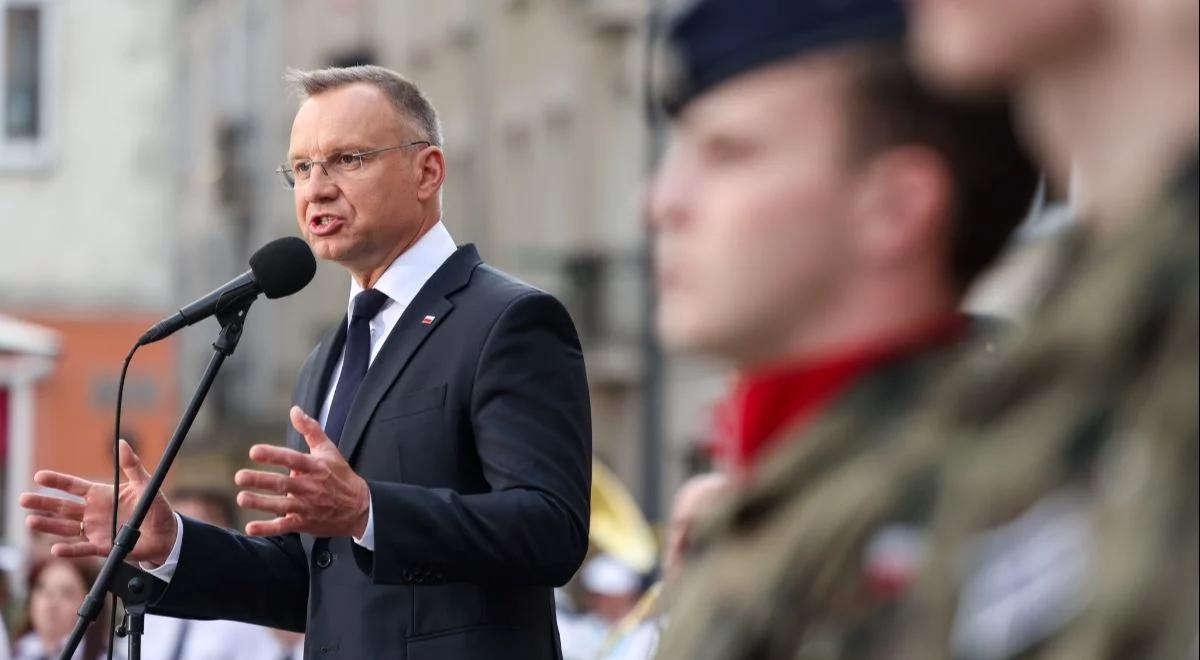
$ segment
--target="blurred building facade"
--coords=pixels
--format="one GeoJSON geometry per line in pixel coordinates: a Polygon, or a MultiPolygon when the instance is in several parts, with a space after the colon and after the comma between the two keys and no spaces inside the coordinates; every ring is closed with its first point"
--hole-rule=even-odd
{"type": "MultiPolygon", "coordinates": [[[[23,546],[24,530],[13,496],[28,487],[33,469],[52,468],[94,476],[109,474],[116,381],[122,357],[141,330],[161,316],[176,296],[172,256],[176,242],[176,96],[172,73],[178,53],[170,34],[176,10],[171,3],[126,0],[106,4],[65,0],[0,0],[0,213],[4,229],[4,258],[0,260],[0,312],[7,341],[0,342],[0,413],[4,490],[4,543],[23,546]]],[[[157,461],[177,413],[175,350],[167,343],[144,351],[131,370],[127,388],[125,433],[140,445],[149,462],[157,461]]]]}

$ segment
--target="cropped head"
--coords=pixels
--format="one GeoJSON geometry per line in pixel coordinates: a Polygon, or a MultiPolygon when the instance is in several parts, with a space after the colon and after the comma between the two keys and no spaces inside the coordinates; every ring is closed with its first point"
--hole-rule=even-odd
{"type": "Polygon", "coordinates": [[[1051,180],[1062,188],[1072,181],[1072,204],[1083,222],[1111,225],[1135,214],[1165,182],[1175,177],[1179,161],[1194,154],[1200,105],[1196,93],[1200,55],[1200,5],[1194,0],[922,0],[912,3],[914,33],[911,47],[921,73],[933,84],[955,94],[1011,93],[1017,100],[1027,137],[1051,180]]]}
{"type": "Polygon", "coordinates": [[[374,65],[306,71],[289,71],[287,78],[303,100],[293,122],[288,155],[281,172],[293,189],[297,222],[317,257],[339,262],[367,285],[441,217],[440,192],[446,174],[440,125],[434,107],[415,85],[395,72],[374,65]]]}
{"type": "Polygon", "coordinates": [[[1096,0],[1057,0],[1050,2],[1035,0],[923,0],[913,3],[913,27],[912,42],[917,64],[934,82],[957,91],[989,92],[1009,88],[1033,68],[1065,57],[1093,38],[1097,27],[1096,0]]]}
{"type": "Polygon", "coordinates": [[[871,335],[953,309],[967,285],[996,255],[1029,206],[1037,175],[1014,138],[1008,109],[1004,105],[951,103],[929,93],[915,80],[902,55],[903,10],[897,3],[876,0],[830,3],[712,0],[695,4],[672,24],[669,36],[682,57],[683,82],[665,99],[675,121],[671,144],[652,182],[649,200],[660,288],[659,328],[664,341],[673,348],[706,352],[745,366],[820,351],[837,341],[871,335]]]}
{"type": "Polygon", "coordinates": [[[1040,71],[1076,67],[1081,60],[1096,58],[1100,49],[1126,51],[1124,56],[1135,57],[1164,49],[1182,48],[1194,51],[1199,10],[1195,0],[1057,0],[1051,3],[1038,0],[921,0],[912,3],[914,51],[922,72],[938,83],[957,90],[989,91],[1012,88],[1040,71]]]}

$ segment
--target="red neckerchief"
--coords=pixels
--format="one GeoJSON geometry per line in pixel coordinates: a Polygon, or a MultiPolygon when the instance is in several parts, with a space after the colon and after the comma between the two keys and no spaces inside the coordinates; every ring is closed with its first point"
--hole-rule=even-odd
{"type": "Polygon", "coordinates": [[[939,318],[894,338],[860,345],[817,360],[776,366],[739,376],[730,398],[719,413],[721,431],[717,449],[737,472],[746,472],[766,448],[773,446],[784,434],[779,432],[785,428],[790,432],[809,422],[860,377],[890,362],[931,348],[951,345],[965,337],[969,324],[966,316],[957,312],[939,318]]]}

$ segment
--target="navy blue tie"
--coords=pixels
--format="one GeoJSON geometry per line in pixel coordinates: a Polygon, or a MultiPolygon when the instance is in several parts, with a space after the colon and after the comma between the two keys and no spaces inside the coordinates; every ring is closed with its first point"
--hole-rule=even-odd
{"type": "Polygon", "coordinates": [[[370,353],[370,321],[379,311],[389,299],[387,295],[373,289],[367,289],[355,296],[346,337],[343,361],[333,400],[325,426],[325,433],[336,445],[339,441],[350,409],[368,369],[370,353]]]}

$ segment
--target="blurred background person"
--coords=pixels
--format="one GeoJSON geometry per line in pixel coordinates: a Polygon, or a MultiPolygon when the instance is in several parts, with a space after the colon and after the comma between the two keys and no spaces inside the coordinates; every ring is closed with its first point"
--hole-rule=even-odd
{"type": "Polygon", "coordinates": [[[689,562],[670,594],[660,658],[786,658],[825,653],[857,657],[871,637],[859,628],[876,616],[886,618],[898,585],[882,581],[866,549],[885,524],[923,525],[921,501],[888,497],[896,483],[874,481],[872,467],[902,458],[915,447],[896,444],[892,426],[910,414],[975,332],[987,327],[960,311],[963,293],[998,253],[1031,206],[1037,175],[1017,140],[1007,104],[947,102],[918,83],[903,57],[904,10],[896,0],[856,0],[836,4],[704,0],[686,5],[667,27],[677,75],[664,86],[664,102],[675,122],[672,142],[650,185],[650,217],[655,234],[660,302],[657,325],[667,347],[706,354],[731,364],[737,372],[726,451],[735,466],[730,494],[692,535],[689,562]]]}
{"type": "Polygon", "coordinates": [[[584,592],[584,598],[586,609],[600,620],[605,628],[609,628],[631,611],[641,594],[643,587],[643,577],[622,561],[609,555],[602,554],[591,559],[582,571],[581,582],[584,592]]]}
{"type": "Polygon", "coordinates": [[[689,479],[676,492],[666,533],[663,568],[665,581],[671,582],[678,579],[682,571],[685,558],[690,551],[692,542],[697,526],[709,518],[730,486],[730,480],[727,474],[717,472],[697,475],[689,479]]]}
{"type": "Polygon", "coordinates": [[[14,615],[19,614],[13,610],[19,604],[15,602],[12,584],[13,578],[20,566],[20,553],[16,549],[6,546],[0,546],[0,660],[8,660],[10,656],[10,628],[14,620],[14,615]]]}
{"type": "Polygon", "coordinates": [[[265,659],[274,660],[304,660],[304,634],[285,630],[271,629],[270,632],[277,646],[272,654],[260,656],[265,659]]]}
{"type": "MultiPolygon", "coordinates": [[[[144,660],[256,660],[281,658],[283,651],[276,652],[276,638],[269,629],[241,622],[224,620],[195,620],[148,614],[145,619],[145,631],[142,650],[144,660]]],[[[184,516],[226,529],[233,529],[235,525],[233,502],[227,493],[214,489],[193,488],[176,490],[170,498],[175,511],[184,516]]]]}
{"type": "Polygon", "coordinates": [[[631,612],[638,602],[643,590],[643,576],[622,561],[610,555],[601,553],[591,558],[580,571],[581,609],[579,613],[560,620],[560,634],[564,660],[591,660],[596,658],[604,641],[615,625],[631,612]]]}
{"type": "Polygon", "coordinates": [[[632,610],[613,626],[601,645],[597,656],[597,660],[644,660],[654,657],[665,621],[662,610],[661,594],[665,584],[670,584],[677,580],[682,570],[682,563],[698,520],[710,515],[729,483],[728,476],[718,471],[692,476],[676,491],[667,528],[662,566],[663,578],[649,587],[632,610]]]}
{"type": "Polygon", "coordinates": [[[964,443],[948,470],[923,578],[907,606],[912,615],[893,657],[1026,658],[1195,657],[1197,648],[1197,450],[1198,310],[1197,159],[1200,8],[1191,0],[1029,2],[915,2],[915,54],[930,79],[960,94],[1012,91],[1025,119],[1028,137],[1059,187],[1070,177],[1079,222],[1056,240],[1048,294],[1036,310],[1022,341],[992,364],[954,374],[930,418],[904,432],[914,437],[959,437],[964,443]]]}
{"type": "MultiPolygon", "coordinates": [[[[55,657],[59,654],[78,620],[78,612],[98,573],[98,564],[92,559],[51,559],[33,566],[29,574],[28,591],[27,623],[24,630],[14,641],[13,660],[44,660],[55,657]]],[[[73,658],[77,660],[96,660],[106,655],[108,610],[106,605],[96,622],[89,627],[73,658]]]]}

